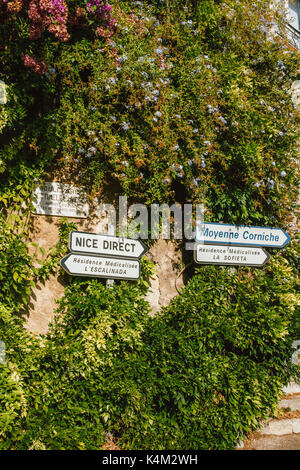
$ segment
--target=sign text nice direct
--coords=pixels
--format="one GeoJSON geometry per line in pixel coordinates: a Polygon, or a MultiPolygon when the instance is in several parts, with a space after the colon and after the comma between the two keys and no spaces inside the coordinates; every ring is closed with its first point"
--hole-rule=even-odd
{"type": "Polygon", "coordinates": [[[113,239],[115,240],[100,240],[96,238],[86,238],[76,237],[75,243],[75,247],[80,248],[92,248],[96,250],[103,250],[103,253],[106,249],[108,251],[115,250],[119,252],[124,252],[129,254],[134,253],[135,248],[136,244],[132,242],[125,241],[119,240],[113,239]],[[99,243],[102,243],[100,248],[99,243]]]}

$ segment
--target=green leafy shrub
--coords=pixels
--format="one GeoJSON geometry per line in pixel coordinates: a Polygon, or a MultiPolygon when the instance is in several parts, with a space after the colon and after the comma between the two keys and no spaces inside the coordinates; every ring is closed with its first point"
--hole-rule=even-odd
{"type": "Polygon", "coordinates": [[[17,371],[0,365],[0,448],[3,448],[2,441],[4,444],[4,448],[8,449],[13,449],[17,441],[21,439],[22,435],[22,418],[25,418],[27,413],[26,406],[26,402],[21,384],[19,382],[19,376],[17,371]]]}
{"type": "Polygon", "coordinates": [[[142,449],[232,449],[236,443],[275,411],[283,387],[293,376],[299,380],[299,371],[290,361],[293,338],[291,334],[292,320],[300,314],[295,309],[295,298],[291,298],[290,292],[295,288],[295,279],[290,268],[282,257],[276,257],[265,270],[244,269],[233,272],[228,268],[202,267],[185,288],[181,296],[176,298],[154,318],[149,320],[145,334],[143,354],[133,358],[129,365],[120,364],[117,374],[124,377],[126,384],[130,376],[129,394],[123,384],[114,388],[113,397],[127,395],[127,411],[122,416],[120,427],[115,429],[129,448],[142,449]]]}
{"type": "MultiPolygon", "coordinates": [[[[27,382],[30,392],[30,412],[27,419],[25,436],[21,445],[30,447],[33,442],[41,442],[49,449],[99,449],[105,441],[104,431],[109,421],[114,421],[115,410],[112,405],[110,379],[116,359],[126,363],[131,355],[142,348],[142,333],[148,316],[149,308],[143,297],[145,290],[145,280],[140,283],[121,283],[112,289],[95,280],[91,281],[74,280],[66,290],[65,296],[60,303],[57,315],[49,333],[45,338],[39,358],[39,366],[31,373],[27,382]]],[[[123,413],[120,405],[117,413],[123,413]]],[[[145,265],[145,271],[150,270],[145,265]]]]}
{"type": "MultiPolygon", "coordinates": [[[[129,449],[229,449],[275,411],[282,388],[293,377],[300,379],[298,369],[291,364],[292,324],[299,314],[295,307],[297,303],[295,295],[296,281],[293,270],[283,256],[275,255],[269,265],[262,269],[235,269],[216,267],[202,267],[186,286],[181,295],[176,298],[154,318],[149,317],[149,308],[144,298],[147,288],[147,279],[152,269],[148,263],[143,263],[143,279],[133,283],[121,282],[108,289],[102,282],[73,279],[67,288],[47,337],[34,340],[6,309],[2,311],[1,326],[2,336],[8,346],[8,358],[20,375],[21,391],[13,392],[10,382],[5,386],[15,414],[5,441],[0,443],[0,448],[99,449],[103,445],[107,431],[119,439],[119,445],[129,449]],[[26,419],[20,403],[21,397],[26,396],[26,419]]],[[[287,250],[293,254],[294,246],[287,250]]]]}
{"type": "Polygon", "coordinates": [[[191,201],[206,203],[208,219],[244,223],[266,224],[287,223],[292,220],[297,185],[295,155],[297,135],[297,112],[288,91],[298,74],[298,52],[280,36],[265,35],[274,23],[283,24],[283,14],[266,0],[221,3],[213,0],[197,2],[136,2],[114,0],[112,13],[117,23],[113,36],[95,37],[78,30],[69,41],[62,43],[45,33],[36,43],[48,68],[48,73],[41,76],[24,66],[18,54],[28,43],[28,53],[34,48],[27,29],[17,21],[12,22],[15,32],[12,39],[7,21],[0,25],[0,43],[4,45],[2,56],[3,78],[9,86],[9,100],[5,108],[8,121],[2,132],[0,157],[8,175],[20,161],[42,166],[56,165],[75,182],[86,185],[92,196],[99,196],[104,188],[113,184],[117,191],[141,202],[191,201]]]}
{"type": "Polygon", "coordinates": [[[0,302],[0,340],[5,344],[5,360],[3,364],[0,364],[0,449],[12,450],[17,448],[20,442],[24,437],[24,430],[27,417],[29,395],[29,389],[27,381],[30,371],[35,368],[36,361],[38,362],[40,346],[40,339],[29,333],[24,328],[21,316],[16,314],[16,310],[13,310],[0,302]]]}
{"type": "Polygon", "coordinates": [[[0,296],[0,301],[8,306],[18,312],[27,305],[37,272],[35,265],[36,257],[29,254],[29,248],[30,242],[29,237],[30,211],[32,208],[31,199],[36,177],[40,173],[21,164],[18,169],[14,169],[9,180],[3,179],[0,183],[0,296]]]}
{"type": "Polygon", "coordinates": [[[30,288],[32,285],[32,278],[34,270],[32,266],[32,260],[28,253],[26,246],[19,236],[11,236],[10,238],[11,233],[8,231],[0,233],[0,273],[1,291],[0,296],[1,300],[11,306],[16,306],[19,300],[20,305],[25,305],[29,299],[30,293],[30,288]]]}

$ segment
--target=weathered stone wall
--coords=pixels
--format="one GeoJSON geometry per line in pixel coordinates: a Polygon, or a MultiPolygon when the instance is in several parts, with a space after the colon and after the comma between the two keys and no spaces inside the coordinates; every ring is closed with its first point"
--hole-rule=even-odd
{"type": "MultiPolygon", "coordinates": [[[[177,264],[181,262],[182,254],[179,244],[171,240],[164,240],[160,239],[154,244],[146,255],[150,260],[156,264],[156,275],[151,281],[151,286],[147,299],[151,307],[151,314],[154,315],[163,306],[167,305],[172,298],[178,294],[177,290],[183,286],[182,276],[178,276],[177,264]]],[[[47,332],[49,322],[53,319],[57,305],[56,300],[63,296],[65,287],[63,277],[59,275],[57,276],[52,276],[43,283],[39,283],[32,291],[29,308],[27,313],[25,326],[28,330],[38,334],[43,334],[47,332]]],[[[30,237],[30,241],[45,249],[46,254],[59,240],[59,225],[60,217],[37,215],[32,215],[32,219],[30,237]]],[[[80,219],[68,218],[68,220],[76,222],[79,231],[107,234],[109,221],[105,215],[99,215],[95,209],[87,219],[80,219]]],[[[36,248],[30,244],[29,249],[30,254],[33,255],[36,248]]],[[[43,258],[40,253],[38,258],[43,258]]]]}

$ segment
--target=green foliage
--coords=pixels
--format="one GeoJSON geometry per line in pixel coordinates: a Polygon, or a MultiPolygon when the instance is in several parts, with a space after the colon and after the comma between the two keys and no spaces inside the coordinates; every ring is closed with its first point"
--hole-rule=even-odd
{"type": "Polygon", "coordinates": [[[0,301],[0,339],[5,345],[6,359],[4,364],[0,364],[0,449],[12,450],[18,447],[18,443],[24,438],[24,425],[27,417],[28,405],[28,395],[29,389],[26,381],[31,370],[35,368],[34,364],[38,361],[39,353],[40,340],[27,332],[24,328],[21,316],[16,315],[16,311],[9,308],[0,301]]]}
{"type": "Polygon", "coordinates": [[[34,170],[21,166],[11,177],[9,181],[4,180],[0,186],[0,221],[1,225],[0,236],[0,301],[17,311],[26,306],[30,296],[31,288],[34,284],[34,279],[38,272],[34,264],[36,257],[31,257],[28,251],[29,239],[29,232],[28,228],[30,213],[32,206],[31,202],[32,192],[35,185],[36,176],[41,174],[34,170]]]}
{"type": "Polygon", "coordinates": [[[14,390],[7,368],[4,376],[6,392],[10,398],[15,419],[3,427],[6,439],[0,444],[0,448],[99,449],[104,444],[107,430],[120,439],[118,444],[130,449],[228,449],[275,411],[282,388],[293,377],[299,381],[299,373],[290,361],[293,337],[291,329],[294,320],[299,314],[295,309],[297,302],[293,295],[296,281],[293,270],[282,256],[277,255],[265,269],[236,269],[203,266],[187,285],[182,294],[174,300],[154,318],[148,316],[149,309],[144,297],[151,265],[143,263],[143,276],[140,282],[116,282],[113,288],[107,288],[101,281],[73,279],[59,304],[58,312],[47,336],[41,340],[32,338],[7,310],[1,309],[1,331],[6,332],[3,338],[8,346],[8,362],[18,375],[18,388],[14,390]]]}
{"type": "Polygon", "coordinates": [[[41,351],[37,356],[38,366],[30,369],[27,384],[30,394],[30,409],[27,416],[26,431],[21,446],[30,447],[35,442],[41,442],[48,449],[99,449],[104,441],[104,428],[108,420],[114,419],[114,408],[109,406],[111,397],[109,377],[116,360],[126,362],[133,352],[137,352],[142,346],[142,336],[144,325],[148,316],[148,306],[143,298],[144,286],[140,283],[121,283],[110,289],[98,281],[90,281],[74,280],[66,290],[65,295],[60,304],[55,321],[43,343],[41,351]]]}
{"type": "Polygon", "coordinates": [[[295,150],[297,134],[297,114],[288,91],[298,72],[298,52],[279,36],[265,36],[274,22],[283,23],[279,11],[264,0],[255,3],[247,1],[224,4],[209,0],[204,2],[143,2],[133,5],[129,1],[113,2],[113,14],[118,26],[113,36],[94,39],[84,34],[62,45],[49,37],[42,38],[38,45],[50,70],[42,77],[16,62],[16,48],[23,46],[25,32],[19,32],[12,40],[6,25],[0,26],[0,39],[4,45],[2,78],[9,84],[9,102],[5,109],[10,118],[3,130],[3,148],[0,156],[8,174],[21,155],[23,160],[44,166],[52,162],[61,166],[74,180],[86,185],[95,196],[113,182],[117,190],[146,203],[190,200],[205,203],[210,219],[244,223],[266,224],[285,223],[291,218],[296,192],[295,150]]]}
{"type": "Polygon", "coordinates": [[[21,386],[18,382],[19,377],[18,376],[17,371],[11,370],[0,365],[0,447],[2,442],[5,438],[5,445],[10,444],[15,445],[15,442],[22,438],[22,432],[21,421],[26,415],[26,403],[21,386]]]}
{"type": "Polygon", "coordinates": [[[115,397],[125,395],[127,400],[127,414],[123,413],[120,427],[114,428],[128,447],[138,449],[230,449],[262,421],[275,412],[282,387],[287,384],[291,376],[299,377],[299,371],[290,361],[292,338],[290,332],[292,320],[295,314],[295,299],[291,298],[289,293],[294,290],[295,278],[283,257],[276,257],[266,270],[239,269],[234,273],[230,268],[202,267],[185,288],[182,295],[173,300],[170,305],[149,321],[145,332],[143,353],[132,359],[129,366],[120,363],[116,376],[120,377],[123,372],[126,381],[130,380],[129,392],[116,382],[112,383],[115,397]]]}
{"type": "Polygon", "coordinates": [[[6,303],[10,306],[15,306],[19,303],[26,304],[30,294],[30,286],[32,286],[32,282],[31,277],[35,271],[31,264],[31,259],[23,242],[21,241],[19,236],[9,238],[9,232],[1,233],[0,244],[0,262],[1,266],[0,270],[1,292],[2,301],[6,303]]]}

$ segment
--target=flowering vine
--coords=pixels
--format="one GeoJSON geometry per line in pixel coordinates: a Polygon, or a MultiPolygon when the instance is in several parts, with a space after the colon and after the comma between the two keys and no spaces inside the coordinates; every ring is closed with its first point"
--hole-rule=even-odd
{"type": "Polygon", "coordinates": [[[28,15],[30,22],[30,30],[29,37],[32,39],[39,39],[46,29],[62,41],[64,42],[68,40],[70,36],[67,30],[68,9],[65,0],[31,0],[29,4],[28,15]]]}
{"type": "Polygon", "coordinates": [[[111,14],[112,6],[105,1],[101,0],[89,0],[86,5],[88,12],[97,17],[97,18],[101,18],[106,24],[110,26],[114,24],[114,20],[112,19],[111,14]]]}
{"type": "MultiPolygon", "coordinates": [[[[112,6],[105,0],[90,0],[82,2],[82,5],[73,6],[71,1],[65,0],[0,0],[0,6],[4,7],[4,15],[8,21],[13,20],[17,14],[21,15],[27,19],[29,24],[29,39],[36,41],[41,38],[43,33],[47,31],[62,42],[67,42],[71,36],[71,32],[70,28],[74,26],[87,27],[90,25],[92,30],[99,36],[108,36],[112,35],[112,28],[116,24],[111,14],[112,6]]],[[[36,58],[32,57],[27,54],[22,54],[21,56],[25,65],[29,67],[37,73],[42,74],[46,72],[47,68],[44,62],[39,62],[36,58]]]]}
{"type": "Polygon", "coordinates": [[[41,75],[45,73],[47,69],[45,62],[38,62],[35,58],[31,57],[27,54],[23,55],[22,56],[22,60],[23,58],[24,65],[30,68],[34,71],[41,75]]]}
{"type": "MultiPolygon", "coordinates": [[[[0,43],[4,44],[2,59],[11,82],[21,80],[13,64],[15,50],[19,47],[25,65],[38,74],[44,74],[45,78],[34,96],[31,89],[20,98],[20,102],[31,99],[38,112],[34,140],[29,130],[25,140],[31,150],[38,141],[38,158],[47,158],[77,178],[79,183],[92,188],[98,198],[106,184],[112,182],[130,197],[150,203],[163,201],[204,202],[207,209],[206,217],[240,224],[269,225],[279,222],[293,223],[295,172],[294,149],[296,109],[287,91],[296,78],[297,51],[278,35],[264,35],[273,15],[273,10],[267,10],[266,0],[259,0],[259,8],[249,0],[239,2],[229,1],[232,7],[218,8],[214,0],[208,0],[182,8],[177,0],[169,2],[172,15],[162,8],[161,2],[114,1],[113,8],[102,0],[43,0],[45,16],[52,16],[48,23],[44,23],[41,40],[28,39],[29,48],[24,52],[23,43],[9,40],[13,26],[0,24],[0,43]],[[51,25],[61,26],[65,17],[70,37],[69,42],[50,41],[59,31],[49,31],[51,25]],[[46,96],[43,104],[37,96],[46,96]]],[[[41,0],[27,0],[27,6],[34,5],[40,8],[41,0]]],[[[0,1],[1,18],[9,2],[0,1]]],[[[5,147],[3,160],[12,161],[6,155],[12,148],[5,147]]],[[[28,113],[28,129],[32,130],[32,115],[28,113]]],[[[22,120],[26,110],[25,105],[17,119],[22,120]]],[[[22,88],[28,90],[26,79],[22,88]]],[[[11,119],[17,120],[13,110],[11,119]]]]}

